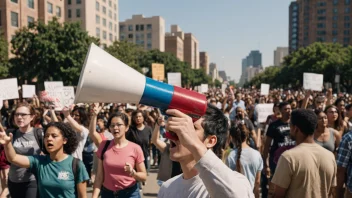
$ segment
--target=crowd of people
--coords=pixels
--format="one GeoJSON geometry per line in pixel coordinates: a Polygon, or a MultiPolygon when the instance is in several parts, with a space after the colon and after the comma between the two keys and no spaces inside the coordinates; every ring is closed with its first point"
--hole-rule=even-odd
{"type": "Polygon", "coordinates": [[[208,104],[205,115],[195,122],[187,115],[175,109],[171,109],[162,114],[159,109],[139,104],[104,104],[100,103],[88,104],[76,104],[58,111],[54,109],[52,103],[43,101],[36,96],[29,100],[17,100],[5,101],[1,110],[0,145],[0,175],[2,192],[0,197],[24,198],[43,197],[87,197],[87,186],[93,186],[92,198],[127,197],[140,197],[140,191],[147,182],[156,182],[161,187],[157,197],[243,197],[321,197],[352,198],[352,97],[347,94],[336,94],[330,89],[317,92],[289,89],[272,89],[267,96],[260,95],[260,90],[254,88],[248,89],[229,87],[224,91],[217,88],[211,89],[206,93],[208,104]],[[267,117],[265,122],[258,121],[257,104],[273,104],[273,114],[267,117]],[[147,181],[147,177],[152,166],[158,167],[157,181],[147,181]],[[171,140],[165,137],[168,132],[173,133],[178,138],[171,140]]]}

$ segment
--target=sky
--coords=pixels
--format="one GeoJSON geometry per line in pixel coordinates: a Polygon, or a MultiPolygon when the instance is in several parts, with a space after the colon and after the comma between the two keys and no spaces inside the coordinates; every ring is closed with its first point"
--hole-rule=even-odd
{"type": "Polygon", "coordinates": [[[197,39],[199,43],[199,51],[208,51],[209,61],[217,64],[218,70],[225,70],[227,75],[236,80],[237,83],[240,78],[242,59],[246,57],[251,50],[260,50],[262,54],[262,63],[264,67],[273,65],[273,56],[274,51],[278,46],[283,47],[288,47],[288,25],[289,5],[292,0],[119,0],[119,21],[124,21],[131,18],[132,15],[141,14],[147,17],[156,16],[160,16],[164,18],[166,24],[165,31],[170,33],[170,25],[177,24],[186,33],[192,33],[197,39]]]}

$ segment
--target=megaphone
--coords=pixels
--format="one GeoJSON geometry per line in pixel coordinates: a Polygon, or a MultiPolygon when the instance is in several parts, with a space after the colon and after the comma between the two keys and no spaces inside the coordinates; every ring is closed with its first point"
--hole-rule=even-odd
{"type": "Polygon", "coordinates": [[[83,102],[88,103],[100,102],[109,103],[130,103],[141,104],[158,108],[164,111],[168,109],[177,109],[193,118],[195,121],[204,115],[207,108],[207,101],[205,95],[192,91],[160,82],[147,77],[117,59],[94,44],[91,44],[84,63],[80,76],[75,99],[75,103],[83,102]]]}

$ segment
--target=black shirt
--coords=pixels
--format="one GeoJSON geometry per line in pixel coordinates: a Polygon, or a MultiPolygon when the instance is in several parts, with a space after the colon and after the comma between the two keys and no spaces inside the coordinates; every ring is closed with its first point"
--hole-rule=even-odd
{"type": "Polygon", "coordinates": [[[150,156],[150,153],[149,148],[151,140],[152,130],[150,127],[145,125],[144,129],[142,130],[138,130],[135,126],[131,126],[129,130],[126,135],[126,139],[137,144],[141,146],[145,159],[150,156]]]}

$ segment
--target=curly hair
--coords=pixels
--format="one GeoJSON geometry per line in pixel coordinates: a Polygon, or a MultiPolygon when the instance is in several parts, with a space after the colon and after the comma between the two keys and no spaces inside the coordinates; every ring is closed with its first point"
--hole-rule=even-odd
{"type": "MultiPolygon", "coordinates": [[[[44,129],[44,138],[47,131],[50,127],[55,127],[60,130],[60,131],[63,136],[63,137],[67,139],[67,143],[63,146],[64,153],[71,155],[77,148],[79,142],[75,131],[67,124],[60,122],[50,122],[44,129]]],[[[46,154],[49,154],[44,146],[44,151],[42,151],[46,154]]]]}

